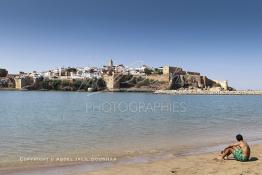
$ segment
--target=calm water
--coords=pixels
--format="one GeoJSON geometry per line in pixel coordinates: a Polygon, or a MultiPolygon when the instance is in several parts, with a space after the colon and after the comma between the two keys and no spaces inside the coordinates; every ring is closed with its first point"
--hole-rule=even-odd
{"type": "Polygon", "coordinates": [[[241,133],[250,140],[258,140],[262,139],[262,96],[180,96],[158,95],[147,93],[91,93],[69,92],[18,92],[0,91],[0,162],[7,162],[18,161],[20,157],[40,156],[43,157],[54,156],[63,157],[75,155],[83,157],[98,156],[123,156],[129,154],[136,154],[147,153],[157,151],[166,151],[171,150],[178,153],[186,151],[190,149],[207,145],[214,145],[226,143],[234,139],[235,134],[241,133]]]}

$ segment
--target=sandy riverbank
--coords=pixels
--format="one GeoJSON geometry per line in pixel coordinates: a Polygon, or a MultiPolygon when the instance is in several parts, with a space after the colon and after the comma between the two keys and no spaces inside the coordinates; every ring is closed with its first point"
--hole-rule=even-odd
{"type": "Polygon", "coordinates": [[[128,165],[117,165],[110,168],[94,172],[87,173],[82,175],[173,175],[171,174],[180,175],[189,175],[193,174],[200,175],[260,175],[262,171],[262,145],[251,146],[252,151],[251,160],[248,162],[239,162],[232,159],[230,160],[225,160],[221,161],[217,159],[219,153],[212,153],[196,155],[190,156],[176,157],[169,160],[164,160],[151,163],[138,164],[128,165]]]}

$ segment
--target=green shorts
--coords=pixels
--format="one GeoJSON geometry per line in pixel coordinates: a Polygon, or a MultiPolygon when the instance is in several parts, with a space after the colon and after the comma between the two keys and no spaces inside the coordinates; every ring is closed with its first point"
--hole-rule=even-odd
{"type": "Polygon", "coordinates": [[[247,157],[243,155],[243,153],[242,149],[236,149],[233,151],[233,155],[236,160],[244,162],[249,160],[248,159],[247,157]]]}

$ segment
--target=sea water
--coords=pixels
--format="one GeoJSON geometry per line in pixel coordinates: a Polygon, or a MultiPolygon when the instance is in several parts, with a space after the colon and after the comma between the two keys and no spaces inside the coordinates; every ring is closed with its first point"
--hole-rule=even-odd
{"type": "Polygon", "coordinates": [[[20,162],[37,161],[43,164],[47,161],[73,162],[78,161],[110,161],[127,156],[137,156],[169,151],[177,155],[192,151],[197,148],[204,148],[224,144],[233,141],[236,134],[240,133],[249,141],[262,140],[262,96],[177,96],[146,93],[120,93],[98,92],[91,93],[83,92],[59,92],[51,91],[47,92],[35,91],[0,91],[0,164],[10,164],[20,162]]]}

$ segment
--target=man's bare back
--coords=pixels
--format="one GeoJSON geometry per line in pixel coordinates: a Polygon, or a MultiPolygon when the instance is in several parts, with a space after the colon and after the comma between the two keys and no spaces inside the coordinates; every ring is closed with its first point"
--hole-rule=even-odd
{"type": "Polygon", "coordinates": [[[244,155],[248,158],[250,157],[250,148],[248,144],[246,143],[248,142],[246,142],[242,140],[242,141],[239,142],[239,146],[242,150],[244,155]]]}

